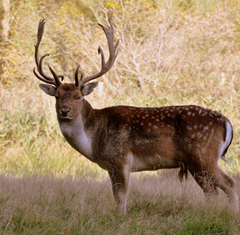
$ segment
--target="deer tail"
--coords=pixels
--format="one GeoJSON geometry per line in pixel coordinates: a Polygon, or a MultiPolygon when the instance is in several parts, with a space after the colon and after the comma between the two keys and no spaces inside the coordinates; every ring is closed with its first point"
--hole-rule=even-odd
{"type": "Polygon", "coordinates": [[[233,137],[233,128],[230,122],[231,121],[227,121],[226,123],[225,130],[224,142],[224,146],[221,154],[221,159],[225,161],[227,161],[226,156],[226,152],[227,154],[228,149],[231,144],[233,137]]]}

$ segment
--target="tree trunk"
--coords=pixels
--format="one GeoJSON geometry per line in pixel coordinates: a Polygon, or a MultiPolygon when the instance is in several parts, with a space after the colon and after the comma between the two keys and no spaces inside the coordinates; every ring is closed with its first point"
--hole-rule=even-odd
{"type": "Polygon", "coordinates": [[[0,15],[0,42],[7,41],[8,39],[9,31],[10,27],[9,23],[10,19],[10,0],[1,0],[0,3],[1,4],[0,9],[1,10],[0,15]]]}
{"type": "Polygon", "coordinates": [[[0,0],[0,81],[2,81],[2,75],[4,72],[4,68],[3,70],[4,64],[4,52],[6,48],[6,43],[9,37],[9,33],[10,25],[9,26],[10,18],[10,0],[0,0]]]}

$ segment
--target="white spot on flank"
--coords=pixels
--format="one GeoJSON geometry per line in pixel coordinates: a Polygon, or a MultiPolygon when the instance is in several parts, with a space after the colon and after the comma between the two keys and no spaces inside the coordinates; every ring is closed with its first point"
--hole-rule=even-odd
{"type": "Polygon", "coordinates": [[[202,149],[202,152],[206,152],[207,149],[211,141],[213,136],[214,136],[214,129],[211,129],[211,132],[207,142],[202,149]]]}
{"type": "Polygon", "coordinates": [[[199,132],[197,135],[198,138],[200,138],[204,135],[203,134],[199,132]]]}
{"type": "Polygon", "coordinates": [[[206,125],[203,129],[203,131],[205,131],[209,130],[209,127],[207,126],[206,125]]]}

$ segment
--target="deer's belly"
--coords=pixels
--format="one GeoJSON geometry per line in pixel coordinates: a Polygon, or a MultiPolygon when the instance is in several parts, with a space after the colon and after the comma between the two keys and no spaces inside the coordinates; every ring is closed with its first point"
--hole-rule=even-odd
{"type": "Polygon", "coordinates": [[[160,154],[154,154],[156,155],[148,156],[144,156],[146,157],[140,156],[135,156],[134,155],[133,160],[134,158],[131,171],[133,172],[149,170],[149,171],[161,169],[166,168],[175,168],[179,166],[177,161],[173,158],[159,155],[160,154]]]}

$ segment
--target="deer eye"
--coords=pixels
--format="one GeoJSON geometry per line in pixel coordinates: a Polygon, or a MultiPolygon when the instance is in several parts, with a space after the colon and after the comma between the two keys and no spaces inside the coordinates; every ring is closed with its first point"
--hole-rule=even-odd
{"type": "Polygon", "coordinates": [[[59,97],[57,96],[55,96],[56,101],[60,100],[59,99],[59,97]]]}
{"type": "Polygon", "coordinates": [[[77,99],[75,100],[80,100],[82,98],[79,96],[75,98],[77,99]]]}

